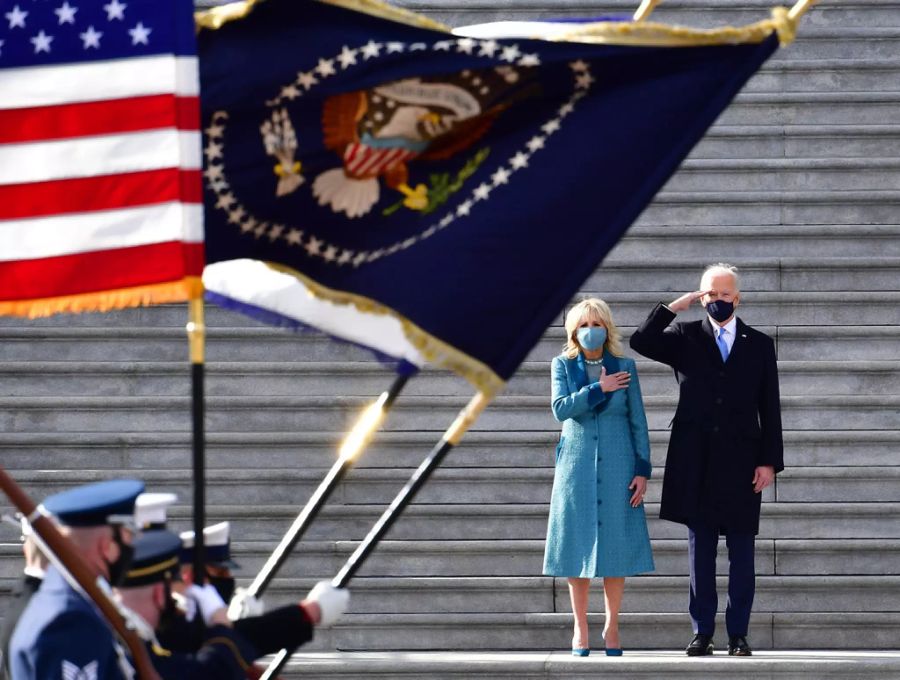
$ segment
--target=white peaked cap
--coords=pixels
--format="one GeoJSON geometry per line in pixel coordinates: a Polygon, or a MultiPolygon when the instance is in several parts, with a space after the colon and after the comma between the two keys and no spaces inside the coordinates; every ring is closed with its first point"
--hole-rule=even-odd
{"type": "Polygon", "coordinates": [[[173,493],[141,493],[135,500],[134,518],[137,528],[146,528],[152,526],[165,526],[167,522],[167,509],[177,501],[177,495],[173,493]]]}
{"type": "MultiPolygon", "coordinates": [[[[227,520],[210,526],[205,527],[203,531],[205,547],[224,546],[229,545],[230,524],[227,520]]],[[[195,531],[191,530],[182,532],[180,536],[183,548],[192,548],[194,544],[195,531]]]]}

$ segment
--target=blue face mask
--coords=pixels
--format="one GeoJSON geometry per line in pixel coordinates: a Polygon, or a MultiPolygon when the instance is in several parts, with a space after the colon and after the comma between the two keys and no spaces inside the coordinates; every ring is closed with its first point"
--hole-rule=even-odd
{"type": "Polygon", "coordinates": [[[607,329],[600,327],[582,327],[577,330],[576,336],[579,344],[586,350],[593,351],[600,349],[603,347],[607,338],[607,329]]]}

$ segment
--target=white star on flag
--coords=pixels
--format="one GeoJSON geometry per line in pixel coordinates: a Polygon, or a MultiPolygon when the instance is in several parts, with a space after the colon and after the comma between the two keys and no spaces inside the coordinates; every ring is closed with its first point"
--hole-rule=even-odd
{"type": "Polygon", "coordinates": [[[501,53],[501,59],[509,62],[513,62],[521,56],[521,53],[517,45],[512,45],[507,47],[504,47],[501,53]]]}
{"type": "Polygon", "coordinates": [[[387,54],[396,53],[401,53],[404,51],[405,47],[404,43],[400,42],[388,42],[387,45],[387,54]]]}
{"type": "Polygon", "coordinates": [[[79,36],[83,42],[83,49],[94,48],[100,49],[100,39],[104,33],[96,31],[91,24],[86,31],[79,34],[79,36]]]}
{"type": "Polygon", "coordinates": [[[544,147],[544,137],[536,136],[531,139],[526,144],[530,151],[534,152],[544,147]]]}
{"type": "Polygon", "coordinates": [[[111,2],[103,6],[103,8],[107,13],[107,20],[112,21],[113,19],[124,20],[124,11],[127,5],[118,1],[120,0],[111,0],[111,2]]]}
{"type": "Polygon", "coordinates": [[[529,155],[522,152],[518,152],[511,160],[510,163],[513,169],[521,169],[527,167],[528,163],[529,155]]]}
{"type": "Polygon", "coordinates": [[[458,40],[457,41],[457,52],[471,54],[476,44],[474,40],[470,38],[463,38],[458,40]]]}
{"type": "Polygon", "coordinates": [[[328,59],[320,58],[318,63],[314,70],[322,76],[326,77],[330,75],[334,75],[336,73],[334,67],[334,60],[328,59]]]}
{"type": "Polygon", "coordinates": [[[576,61],[569,64],[569,65],[572,70],[577,72],[581,72],[587,70],[588,64],[580,59],[576,61]]]}
{"type": "Polygon", "coordinates": [[[28,11],[22,11],[17,4],[11,11],[6,13],[5,15],[9,22],[9,29],[17,27],[25,28],[25,19],[28,15],[28,11]]]}
{"type": "Polygon", "coordinates": [[[496,172],[491,175],[491,178],[495,186],[498,186],[502,184],[507,184],[511,173],[501,166],[496,172]]]}
{"type": "Polygon", "coordinates": [[[337,58],[340,63],[342,68],[345,69],[357,63],[356,55],[358,50],[352,49],[345,45],[337,58]]]}
{"type": "Polygon", "coordinates": [[[54,37],[46,34],[42,29],[38,34],[30,39],[30,40],[34,46],[34,53],[45,52],[49,53],[51,50],[50,45],[54,37]]]}
{"type": "Polygon", "coordinates": [[[434,42],[433,49],[436,51],[448,51],[452,45],[452,41],[446,40],[434,42]]]}
{"type": "Polygon", "coordinates": [[[482,183],[473,191],[473,195],[476,200],[485,200],[489,197],[492,187],[486,183],[482,183]]]}
{"type": "Polygon", "coordinates": [[[370,40],[368,43],[361,48],[361,52],[365,60],[368,60],[369,58],[378,57],[380,53],[381,48],[381,44],[370,40]]]}
{"type": "Polygon", "coordinates": [[[536,54],[525,54],[517,63],[518,65],[524,67],[529,67],[538,66],[541,64],[539,56],[536,54]]]}
{"type": "Polygon", "coordinates": [[[297,83],[302,86],[308,91],[312,86],[318,83],[318,80],[312,72],[299,72],[297,78],[297,83]]]}
{"type": "Polygon", "coordinates": [[[469,214],[472,206],[472,201],[468,200],[457,206],[456,213],[457,216],[465,216],[469,214]]]}
{"type": "Polygon", "coordinates": [[[128,32],[132,38],[132,45],[142,44],[146,45],[149,44],[148,37],[152,30],[152,29],[143,26],[143,25],[140,21],[133,29],[129,29],[128,32]]]}
{"type": "Polygon", "coordinates": [[[57,13],[59,25],[66,23],[75,24],[75,13],[77,12],[77,8],[69,5],[68,2],[64,2],[64,4],[53,11],[56,15],[57,13]]]}
{"type": "Polygon", "coordinates": [[[484,56],[493,57],[495,53],[500,46],[498,42],[494,40],[480,41],[480,48],[477,56],[484,56]]]}

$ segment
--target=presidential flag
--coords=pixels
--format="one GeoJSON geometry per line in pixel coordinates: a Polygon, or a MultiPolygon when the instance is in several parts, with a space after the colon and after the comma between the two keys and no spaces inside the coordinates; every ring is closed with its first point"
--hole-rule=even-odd
{"type": "Polygon", "coordinates": [[[57,312],[108,309],[147,303],[183,300],[202,295],[203,239],[198,75],[192,1],[184,0],[20,0],[3,2],[0,14],[0,201],[0,314],[40,316],[57,312]]]}
{"type": "Polygon", "coordinates": [[[310,326],[368,347],[409,372],[429,360],[458,371],[480,388],[496,390],[508,379],[545,330],[748,79],[794,29],[786,11],[746,27],[698,30],[614,20],[584,24],[479,26],[455,34],[425,18],[375,2],[270,0],[235,4],[202,16],[199,40],[204,134],[207,265],[204,276],[208,299],[288,327],[310,326]]]}

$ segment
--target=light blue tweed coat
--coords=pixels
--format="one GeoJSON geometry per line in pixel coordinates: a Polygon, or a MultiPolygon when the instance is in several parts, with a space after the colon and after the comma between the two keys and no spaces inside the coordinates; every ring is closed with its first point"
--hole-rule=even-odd
{"type": "Polygon", "coordinates": [[[634,359],[612,356],[607,351],[602,358],[608,374],[626,370],[632,375],[629,388],[605,394],[597,381],[589,381],[582,353],[575,359],[558,356],[552,360],[552,409],[554,417],[564,424],[557,450],[544,562],[544,574],[563,577],[627,576],[654,570],[644,507],[632,508],[629,502],[632,492],[627,488],[636,474],[650,477],[651,471],[648,429],[634,359]]]}

